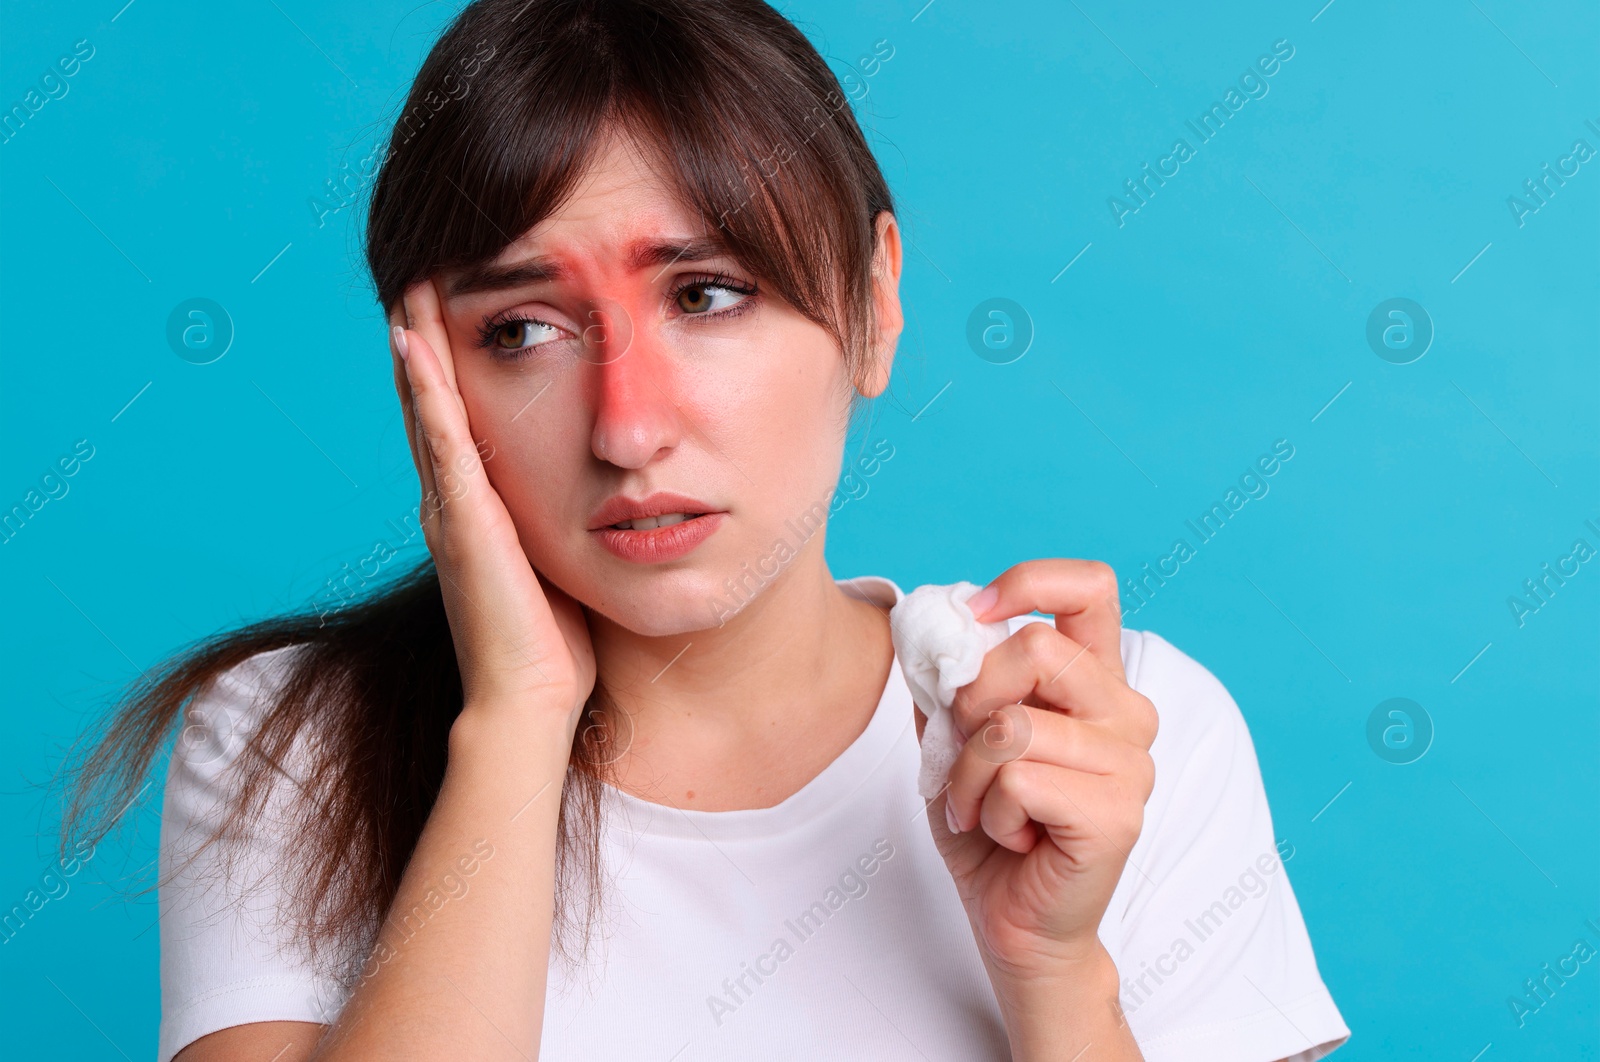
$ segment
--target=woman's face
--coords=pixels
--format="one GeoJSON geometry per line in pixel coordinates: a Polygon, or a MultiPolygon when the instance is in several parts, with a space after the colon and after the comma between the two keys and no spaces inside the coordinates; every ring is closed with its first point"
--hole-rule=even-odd
{"type": "MultiPolygon", "coordinates": [[[[574,194],[559,210],[511,244],[485,269],[444,271],[437,279],[459,387],[492,484],[504,501],[532,566],[572,597],[635,633],[665,635],[717,626],[788,569],[813,535],[818,539],[838,475],[853,386],[837,344],[826,330],[783,302],[716,245],[698,214],[684,207],[631,140],[614,136],[600,149],[574,194]],[[635,513],[666,515],[662,527],[613,527],[635,513]]],[[[893,338],[860,387],[876,395],[887,381],[893,338]]]]}

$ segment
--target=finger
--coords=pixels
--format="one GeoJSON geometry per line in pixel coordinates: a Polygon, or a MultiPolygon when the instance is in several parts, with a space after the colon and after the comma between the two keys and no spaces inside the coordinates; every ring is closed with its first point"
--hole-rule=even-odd
{"type": "Polygon", "coordinates": [[[1063,847],[1074,842],[1088,845],[1088,856],[1099,846],[1128,855],[1143,825],[1143,802],[1129,799],[1116,776],[1091,775],[1029,759],[1007,764],[985,794],[977,825],[1001,847],[1026,854],[1036,845],[1044,829],[1063,847]]]}
{"type": "MultiPolygon", "coordinates": [[[[460,401],[453,355],[443,319],[442,306],[437,289],[431,279],[425,279],[412,286],[406,293],[406,305],[415,322],[411,327],[423,335],[438,357],[451,392],[460,401]]],[[[465,417],[465,408],[462,402],[463,413],[465,417]]]]}
{"type": "Polygon", "coordinates": [[[403,332],[409,352],[405,367],[412,394],[423,467],[431,469],[432,482],[424,499],[426,517],[432,517],[442,531],[449,524],[443,519],[448,506],[471,505],[471,500],[484,492],[469,489],[483,477],[479,454],[468,433],[467,423],[459,402],[445,378],[435,351],[419,332],[408,330],[403,332]]]}
{"type": "Polygon", "coordinates": [[[467,425],[466,431],[481,459],[483,450],[471,428],[465,401],[460,392],[453,351],[443,317],[442,302],[437,284],[431,278],[417,283],[409,290],[406,301],[414,322],[413,327],[423,335],[439,360],[449,387],[449,391],[459,409],[462,422],[467,425]]]}
{"type": "Polygon", "coordinates": [[[402,304],[391,313],[390,345],[394,371],[396,391],[400,401],[404,428],[418,476],[421,493],[419,520],[425,529],[431,516],[437,509],[434,467],[426,451],[426,446],[415,406],[415,396],[402,346],[406,341],[403,321],[406,316],[402,304]]]}
{"type": "Polygon", "coordinates": [[[403,427],[425,498],[431,487],[431,466],[425,470],[420,450],[412,390],[404,361],[400,354],[394,329],[398,327],[403,331],[406,325],[406,316],[403,303],[397,302],[387,315],[390,326],[390,347],[395,390],[400,403],[403,427]]]}
{"type": "Polygon", "coordinates": [[[1006,570],[971,600],[979,601],[983,613],[976,618],[989,622],[1039,611],[1054,617],[1056,628],[1079,644],[1086,645],[1115,676],[1124,677],[1120,641],[1121,619],[1118,587],[1114,570],[1103,562],[1068,558],[1054,558],[1025,561],[1006,570]]]}
{"type": "Polygon", "coordinates": [[[1002,769],[1008,764],[1025,759],[1091,774],[1109,775],[1121,772],[1135,776],[1141,768],[1137,758],[1146,753],[1102,728],[1050,710],[1015,704],[994,711],[991,719],[973,733],[950,768],[947,802],[957,824],[967,829],[976,822],[983,799],[1002,769]]]}
{"type": "Polygon", "coordinates": [[[1086,648],[1047,624],[1030,622],[986,654],[976,680],[956,691],[951,708],[957,728],[969,735],[982,726],[992,708],[1012,702],[1062,710],[1079,719],[1100,725],[1146,747],[1154,739],[1157,722],[1154,706],[1145,697],[1128,687],[1120,675],[1109,673],[1101,661],[1086,648]]]}

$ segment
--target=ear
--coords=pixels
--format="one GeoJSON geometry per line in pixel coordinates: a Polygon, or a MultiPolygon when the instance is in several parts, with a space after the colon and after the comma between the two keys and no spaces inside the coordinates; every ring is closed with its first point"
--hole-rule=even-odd
{"type": "Polygon", "coordinates": [[[871,362],[863,367],[857,385],[858,392],[865,397],[874,398],[885,390],[890,379],[895,352],[904,321],[898,290],[902,264],[902,247],[897,223],[892,213],[886,210],[880,212],[875,219],[875,247],[873,259],[873,302],[875,323],[871,362]]]}

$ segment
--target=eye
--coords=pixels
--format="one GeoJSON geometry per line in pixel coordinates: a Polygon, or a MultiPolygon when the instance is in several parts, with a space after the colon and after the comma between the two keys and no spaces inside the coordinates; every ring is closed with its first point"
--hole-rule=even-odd
{"type": "Polygon", "coordinates": [[[672,295],[672,300],[684,314],[694,316],[716,316],[742,306],[755,292],[754,288],[719,278],[715,279],[695,279],[679,287],[672,295]]]}
{"type": "Polygon", "coordinates": [[[502,349],[517,349],[534,346],[551,338],[557,330],[553,326],[533,320],[518,320],[497,326],[494,335],[495,345],[502,349]]]}
{"type": "Polygon", "coordinates": [[[496,357],[521,357],[537,347],[558,338],[563,334],[562,329],[533,317],[509,311],[487,320],[479,330],[479,345],[487,349],[496,357]]]}

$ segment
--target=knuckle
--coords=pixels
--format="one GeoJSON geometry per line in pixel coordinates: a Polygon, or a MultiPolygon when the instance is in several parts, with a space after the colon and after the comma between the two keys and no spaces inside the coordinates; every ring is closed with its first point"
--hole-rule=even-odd
{"type": "Polygon", "coordinates": [[[438,526],[436,521],[426,521],[423,526],[423,532],[424,542],[437,567],[448,567],[449,561],[446,555],[438,526]]]}
{"type": "Polygon", "coordinates": [[[429,547],[438,562],[455,571],[463,559],[462,545],[454,536],[445,533],[441,524],[429,542],[429,547]]]}
{"type": "Polygon", "coordinates": [[[1033,726],[1029,711],[1025,706],[1007,703],[992,710],[999,713],[999,718],[992,718],[992,713],[986,713],[976,736],[976,754],[990,763],[1004,763],[1020,759],[1025,756],[1032,742],[1033,726]]]}
{"type": "Polygon", "coordinates": [[[1021,801],[1031,789],[1032,771],[1027,761],[1013,760],[1001,765],[996,774],[992,787],[1003,797],[1014,802],[1021,801]]]}
{"type": "Polygon", "coordinates": [[[1154,759],[1146,752],[1142,750],[1135,757],[1134,775],[1138,785],[1138,791],[1141,795],[1140,807],[1153,791],[1156,774],[1154,759]]]}
{"type": "Polygon", "coordinates": [[[998,706],[1000,702],[992,698],[978,699],[975,683],[959,690],[952,702],[951,709],[954,720],[962,733],[970,737],[984,724],[991,709],[998,706]]]}
{"type": "Polygon", "coordinates": [[[442,500],[436,489],[426,489],[419,507],[419,511],[425,521],[435,521],[442,506],[442,500]]]}
{"type": "Polygon", "coordinates": [[[1040,714],[1042,710],[1016,704],[1010,711],[1014,718],[1014,727],[1011,738],[1010,752],[1011,758],[1020,760],[1028,755],[1033,748],[1038,729],[1034,721],[1036,714],[1040,714]]]}
{"type": "Polygon", "coordinates": [[[1159,732],[1160,720],[1160,714],[1153,702],[1146,696],[1138,694],[1138,713],[1137,717],[1141,726],[1141,734],[1145,737],[1146,747],[1153,741],[1159,732]]]}
{"type": "Polygon", "coordinates": [[[1116,830],[1120,834],[1121,846],[1124,850],[1131,849],[1141,834],[1144,820],[1144,806],[1142,802],[1133,806],[1121,817],[1116,830]]]}
{"type": "Polygon", "coordinates": [[[1066,716],[1060,716],[1058,720],[1059,725],[1055,729],[1056,735],[1053,742],[1060,756],[1067,762],[1077,762],[1077,758],[1085,751],[1085,735],[1082,728],[1086,725],[1079,720],[1066,716]]]}
{"type": "Polygon", "coordinates": [[[1012,570],[1012,577],[1016,588],[1026,601],[1036,601],[1040,599],[1041,581],[1041,575],[1038,561],[1023,561],[1012,570]]]}
{"type": "Polygon", "coordinates": [[[443,469],[446,465],[446,442],[437,432],[423,430],[423,437],[430,458],[436,467],[443,469]]]}
{"type": "Polygon", "coordinates": [[[414,357],[408,366],[406,377],[410,390],[416,398],[420,399],[424,396],[431,396],[433,387],[427,372],[419,370],[414,357]]]}
{"type": "Polygon", "coordinates": [[[1089,560],[1087,564],[1093,587],[1100,596],[1111,596],[1116,594],[1118,590],[1118,585],[1116,573],[1112,566],[1101,560],[1089,560]]]}
{"type": "Polygon", "coordinates": [[[1029,663],[1036,666],[1044,666],[1058,649],[1059,632],[1046,623],[1029,623],[1021,628],[1016,635],[1023,653],[1029,663]]]}

